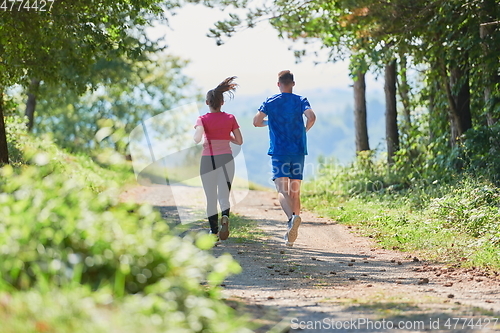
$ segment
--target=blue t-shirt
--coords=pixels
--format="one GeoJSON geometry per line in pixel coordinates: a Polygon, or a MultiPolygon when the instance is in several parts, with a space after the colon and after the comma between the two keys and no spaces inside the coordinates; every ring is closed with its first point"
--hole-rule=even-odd
{"type": "Polygon", "coordinates": [[[307,149],[306,134],[303,116],[304,111],[311,108],[307,98],[291,93],[280,93],[270,97],[260,106],[259,110],[268,116],[268,123],[270,139],[270,147],[267,155],[307,155],[307,149]]]}

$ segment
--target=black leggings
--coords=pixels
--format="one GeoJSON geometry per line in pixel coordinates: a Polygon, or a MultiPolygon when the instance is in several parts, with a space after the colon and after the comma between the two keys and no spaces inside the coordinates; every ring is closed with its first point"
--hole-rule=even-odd
{"type": "Polygon", "coordinates": [[[218,216],[217,201],[218,201],[223,215],[229,215],[230,204],[229,195],[231,189],[231,185],[234,177],[235,169],[234,162],[232,154],[221,154],[223,155],[206,156],[202,156],[200,166],[200,173],[207,202],[207,217],[208,217],[212,233],[215,234],[218,232],[218,216]]]}

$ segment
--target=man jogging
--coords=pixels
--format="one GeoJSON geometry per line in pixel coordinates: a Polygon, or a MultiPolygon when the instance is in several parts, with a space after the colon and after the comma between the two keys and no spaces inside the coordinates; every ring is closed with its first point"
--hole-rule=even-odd
{"type": "Polygon", "coordinates": [[[293,75],[288,69],[278,73],[278,85],[280,93],[269,97],[260,107],[253,121],[254,126],[259,127],[269,126],[270,146],[268,153],[271,157],[273,178],[278,194],[280,204],[288,219],[288,227],[285,236],[286,246],[293,246],[298,234],[298,229],[301,223],[300,212],[300,188],[303,177],[304,162],[307,151],[306,133],[314,124],[316,117],[307,99],[307,98],[291,93],[295,84],[293,75]],[[304,115],[307,120],[304,126],[304,115]]]}

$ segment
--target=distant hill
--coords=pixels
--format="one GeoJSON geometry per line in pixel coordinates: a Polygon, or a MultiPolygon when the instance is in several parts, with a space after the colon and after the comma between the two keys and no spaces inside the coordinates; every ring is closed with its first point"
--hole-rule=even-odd
{"type": "MultiPolygon", "coordinates": [[[[309,154],[306,160],[306,177],[314,177],[318,169],[318,157],[321,156],[334,158],[339,164],[348,164],[353,160],[355,153],[354,121],[353,110],[353,94],[351,89],[332,89],[297,92],[307,97],[313,109],[317,115],[317,122],[308,134],[308,148],[309,154]]],[[[267,96],[263,95],[247,96],[236,95],[235,99],[229,101],[223,106],[223,110],[236,115],[244,137],[244,143],[242,147],[247,166],[249,180],[263,185],[272,187],[269,160],[267,153],[269,143],[268,128],[253,128],[252,120],[258,108],[267,96]]],[[[383,102],[379,100],[378,96],[367,96],[367,102],[368,126],[370,145],[372,149],[385,150],[385,122],[384,118],[385,108],[383,102]]]]}

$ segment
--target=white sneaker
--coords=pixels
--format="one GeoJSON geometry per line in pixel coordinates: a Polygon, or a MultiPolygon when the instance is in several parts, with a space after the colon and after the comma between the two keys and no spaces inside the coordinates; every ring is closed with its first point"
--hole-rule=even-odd
{"type": "Polygon", "coordinates": [[[298,235],[298,229],[301,223],[301,219],[300,216],[296,215],[292,215],[292,216],[288,222],[288,228],[286,233],[285,236],[286,245],[292,247],[298,235]]]}

